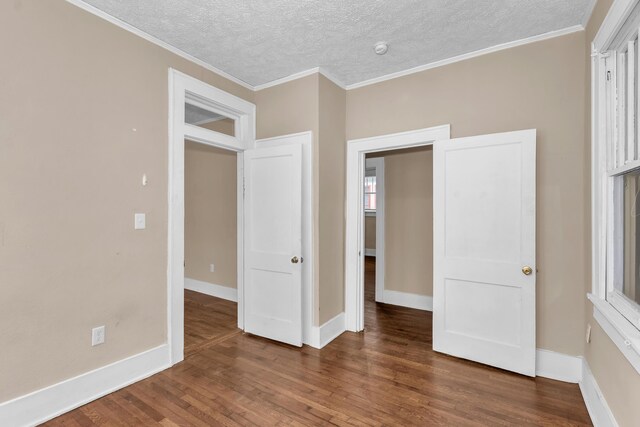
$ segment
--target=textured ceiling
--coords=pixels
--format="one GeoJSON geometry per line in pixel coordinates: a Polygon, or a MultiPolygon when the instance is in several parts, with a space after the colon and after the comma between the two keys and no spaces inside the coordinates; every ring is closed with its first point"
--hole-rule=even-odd
{"type": "Polygon", "coordinates": [[[581,24],[592,0],[277,0],[84,0],[89,4],[252,85],[259,85],[319,66],[347,85],[493,46],[581,24]],[[373,44],[380,40],[389,41],[390,49],[386,55],[378,56],[373,51],[373,44]]]}

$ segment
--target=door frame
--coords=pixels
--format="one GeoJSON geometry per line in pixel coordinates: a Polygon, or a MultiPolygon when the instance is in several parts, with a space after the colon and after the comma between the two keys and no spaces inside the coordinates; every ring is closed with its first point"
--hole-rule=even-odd
{"type": "Polygon", "coordinates": [[[184,359],[184,204],[184,179],[185,139],[207,145],[237,152],[237,255],[238,327],[243,330],[244,322],[243,286],[244,268],[244,248],[243,151],[255,147],[256,113],[255,105],[169,67],[168,76],[169,101],[168,122],[169,131],[168,158],[168,247],[167,272],[167,340],[169,347],[171,366],[184,359]],[[234,137],[228,135],[185,123],[185,106],[186,102],[235,119],[234,137]]]}
{"type": "Polygon", "coordinates": [[[450,139],[450,124],[404,132],[351,140],[347,140],[347,178],[346,201],[346,236],[345,259],[345,325],[347,330],[357,332],[364,330],[364,203],[363,186],[365,170],[365,154],[370,153],[432,145],[436,140],[450,139]]]}

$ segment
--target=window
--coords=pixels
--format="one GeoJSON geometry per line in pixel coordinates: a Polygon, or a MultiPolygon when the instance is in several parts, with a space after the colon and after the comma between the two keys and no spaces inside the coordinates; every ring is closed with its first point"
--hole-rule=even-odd
{"type": "Polygon", "coordinates": [[[593,146],[592,166],[593,240],[593,294],[589,296],[595,307],[594,317],[640,373],[640,149],[639,140],[640,86],[638,78],[640,63],[638,34],[640,30],[640,8],[638,0],[623,0],[614,3],[594,41],[592,58],[593,146]]]}
{"type": "Polygon", "coordinates": [[[365,178],[364,183],[364,202],[365,212],[375,212],[377,204],[376,193],[376,169],[375,168],[371,169],[367,169],[365,178]]]}

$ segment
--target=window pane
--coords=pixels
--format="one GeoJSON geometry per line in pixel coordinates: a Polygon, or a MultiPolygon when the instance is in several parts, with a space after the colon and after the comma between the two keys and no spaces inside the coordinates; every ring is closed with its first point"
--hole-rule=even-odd
{"type": "Polygon", "coordinates": [[[235,120],[225,116],[186,102],[185,105],[185,123],[190,124],[227,135],[231,136],[235,136],[235,120]]]}
{"type": "Polygon", "coordinates": [[[376,191],[376,178],[377,177],[374,176],[370,177],[365,177],[365,193],[375,193],[376,191]]]}
{"type": "Polygon", "coordinates": [[[640,202],[639,198],[640,188],[640,171],[635,171],[624,175],[624,273],[624,279],[622,285],[623,289],[619,289],[625,296],[636,303],[640,303],[640,202]]]}
{"type": "Polygon", "coordinates": [[[364,180],[364,193],[365,201],[364,199],[365,210],[376,210],[376,176],[367,176],[364,180]]]}

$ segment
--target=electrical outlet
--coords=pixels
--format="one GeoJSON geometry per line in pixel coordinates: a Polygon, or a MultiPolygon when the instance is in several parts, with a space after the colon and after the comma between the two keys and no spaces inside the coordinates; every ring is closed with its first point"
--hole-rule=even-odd
{"type": "Polygon", "coordinates": [[[93,328],[92,331],[92,346],[97,346],[95,345],[103,344],[105,341],[105,326],[98,326],[100,327],[93,328]]]}
{"type": "Polygon", "coordinates": [[[210,264],[210,271],[211,273],[215,272],[215,266],[214,264],[210,264]]]}
{"type": "Polygon", "coordinates": [[[585,339],[586,339],[586,343],[590,343],[591,337],[591,326],[592,325],[588,324],[587,327],[585,339]]]}

